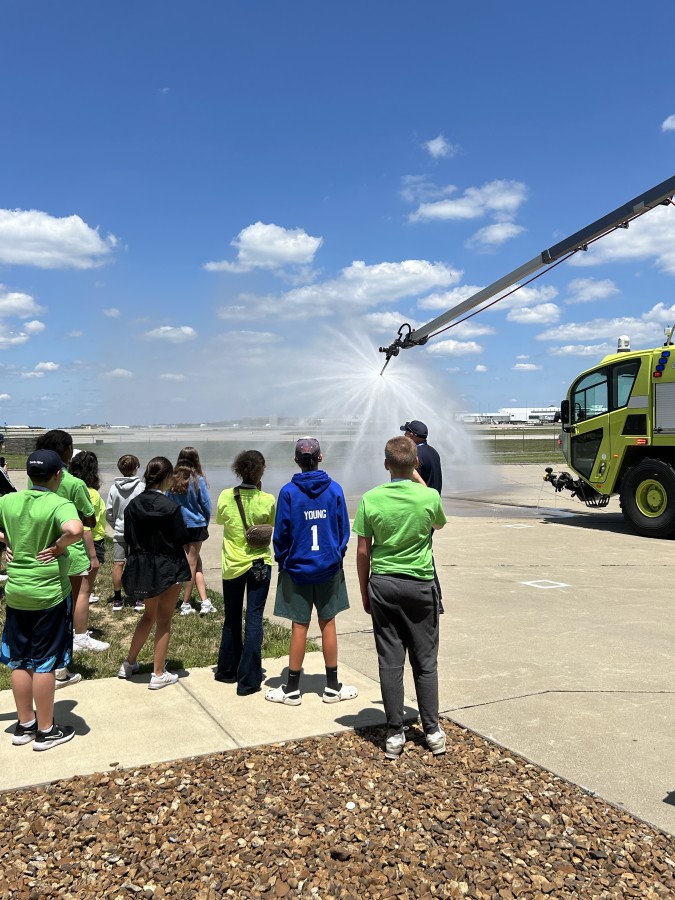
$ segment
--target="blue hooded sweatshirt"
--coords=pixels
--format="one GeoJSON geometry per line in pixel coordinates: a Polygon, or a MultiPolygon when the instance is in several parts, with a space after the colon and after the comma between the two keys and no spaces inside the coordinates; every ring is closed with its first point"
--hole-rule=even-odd
{"type": "Polygon", "coordinates": [[[321,470],[315,470],[294,475],[291,482],[282,487],[277,504],[273,543],[276,560],[281,570],[286,571],[293,581],[300,584],[316,584],[330,580],[341,568],[350,534],[349,519],[342,487],[321,470]]]}

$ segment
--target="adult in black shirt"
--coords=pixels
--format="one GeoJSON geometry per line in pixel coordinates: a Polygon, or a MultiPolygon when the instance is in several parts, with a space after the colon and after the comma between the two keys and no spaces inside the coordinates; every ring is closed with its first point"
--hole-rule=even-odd
{"type": "Polygon", "coordinates": [[[440,495],[442,488],[442,471],[440,458],[438,452],[427,443],[428,429],[424,423],[418,420],[412,420],[400,426],[400,430],[416,444],[419,464],[418,471],[427,486],[436,489],[440,495]]]}

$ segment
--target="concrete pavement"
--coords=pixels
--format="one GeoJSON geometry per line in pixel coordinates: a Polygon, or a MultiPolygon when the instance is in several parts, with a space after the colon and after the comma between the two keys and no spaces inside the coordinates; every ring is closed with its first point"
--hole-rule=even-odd
{"type": "MultiPolygon", "coordinates": [[[[636,537],[624,525],[615,499],[606,510],[591,510],[542,483],[542,466],[512,466],[485,470],[482,489],[443,498],[450,522],[433,540],[444,595],[439,670],[441,709],[451,718],[662,828],[675,834],[675,738],[671,724],[675,716],[675,621],[671,586],[675,570],[675,544],[636,537]]],[[[142,682],[127,683],[112,679],[78,684],[56,694],[59,719],[76,725],[78,734],[74,742],[45,754],[33,754],[29,747],[11,747],[7,736],[1,750],[0,787],[8,788],[121,765],[128,766],[323,733],[383,721],[370,619],[360,608],[353,546],[345,563],[352,608],[338,617],[341,679],[359,686],[359,699],[335,705],[322,704],[323,668],[321,654],[307,654],[303,706],[291,709],[266,702],[262,694],[238,699],[232,686],[214,683],[210,668],[185,673],[177,687],[149,693],[142,682]]],[[[207,584],[219,588],[220,529],[214,525],[203,552],[207,584]]],[[[15,718],[10,692],[0,692],[0,717],[8,734],[15,718]]],[[[268,684],[279,684],[287,660],[266,660],[268,684]]],[[[406,693],[414,710],[414,687],[407,674],[406,693]]],[[[274,607],[272,589],[266,614],[274,607]]]]}

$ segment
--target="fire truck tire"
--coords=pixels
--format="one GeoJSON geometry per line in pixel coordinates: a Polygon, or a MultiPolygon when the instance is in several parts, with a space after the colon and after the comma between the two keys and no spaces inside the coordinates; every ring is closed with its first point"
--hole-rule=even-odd
{"type": "Polygon", "coordinates": [[[669,463],[656,459],[645,459],[630,469],[624,477],[620,495],[621,507],[625,518],[637,534],[648,537],[667,538],[675,536],[675,472],[669,463]]]}

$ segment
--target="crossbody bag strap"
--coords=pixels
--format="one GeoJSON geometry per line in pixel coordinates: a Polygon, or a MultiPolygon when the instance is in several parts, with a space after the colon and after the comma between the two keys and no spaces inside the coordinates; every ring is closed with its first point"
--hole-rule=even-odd
{"type": "Polygon", "coordinates": [[[249,527],[247,523],[244,510],[242,501],[240,495],[239,487],[237,485],[233,490],[234,497],[238,507],[241,517],[244,529],[244,532],[247,532],[249,527]]]}

